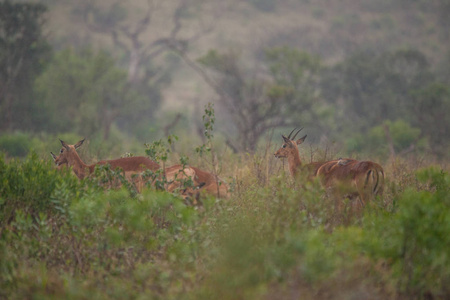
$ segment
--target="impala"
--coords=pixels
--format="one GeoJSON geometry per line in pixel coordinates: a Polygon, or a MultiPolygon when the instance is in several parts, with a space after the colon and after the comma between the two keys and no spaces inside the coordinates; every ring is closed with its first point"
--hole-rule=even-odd
{"type": "MultiPolygon", "coordinates": [[[[113,160],[103,160],[91,165],[86,165],[81,159],[76,150],[83,144],[84,139],[73,145],[69,145],[60,139],[62,146],[59,157],[51,152],[56,165],[60,168],[66,165],[73,168],[75,174],[81,179],[94,171],[96,166],[109,164],[112,169],[120,168],[124,173],[126,179],[134,184],[139,192],[141,191],[147,181],[142,175],[144,171],[149,170],[155,173],[157,176],[160,175],[164,178],[163,182],[166,183],[166,188],[170,193],[177,189],[181,190],[183,196],[196,196],[201,191],[221,197],[228,197],[228,186],[212,174],[197,168],[186,166],[179,164],[161,169],[157,163],[145,157],[133,157],[121,158],[113,160]],[[185,188],[184,183],[191,179],[194,187],[185,188]],[[156,174],[159,169],[162,174],[156,174]]],[[[150,178],[153,184],[157,178],[150,178]]]]}
{"type": "MultiPolygon", "coordinates": [[[[312,162],[307,164],[303,164],[300,157],[298,146],[304,142],[307,136],[306,135],[296,140],[295,139],[297,135],[302,129],[298,130],[296,134],[292,138],[291,136],[295,129],[287,136],[282,135],[284,142],[282,145],[273,155],[277,158],[287,158],[288,162],[288,166],[290,174],[295,177],[300,171],[308,172],[306,173],[310,179],[316,175],[319,168],[324,164],[329,162],[312,162]]],[[[337,160],[333,161],[337,163],[337,160]]]]}
{"type": "Polygon", "coordinates": [[[319,167],[317,171],[317,176],[320,176],[323,185],[328,189],[338,188],[337,192],[342,194],[343,193],[351,199],[357,198],[358,196],[360,206],[363,207],[376,196],[382,194],[384,183],[384,170],[379,164],[369,161],[362,161],[346,159],[344,160],[340,159],[337,161],[328,162],[319,167]]]}
{"type": "MultiPolygon", "coordinates": [[[[71,167],[78,178],[82,179],[94,172],[96,165],[109,165],[113,169],[120,169],[124,174],[126,179],[135,185],[138,191],[141,191],[145,183],[145,179],[141,176],[142,172],[149,170],[155,172],[160,169],[160,165],[146,157],[130,157],[111,160],[103,160],[94,164],[88,165],[83,162],[76,151],[83,143],[84,139],[74,145],[70,145],[61,140],[60,141],[63,147],[61,148],[59,157],[51,153],[55,163],[59,168],[66,164],[71,167]]],[[[178,188],[182,187],[182,181],[195,177],[195,170],[180,165],[170,167],[164,169],[163,175],[167,182],[167,190],[171,192],[178,188]]]]}
{"type": "Polygon", "coordinates": [[[306,139],[307,135],[295,140],[296,136],[302,129],[298,130],[291,139],[291,136],[295,129],[287,137],[282,135],[284,142],[281,147],[273,154],[278,158],[287,158],[290,174],[294,176],[302,169],[306,169],[310,178],[317,176],[319,177],[323,186],[328,189],[334,189],[343,188],[346,196],[352,199],[359,196],[359,202],[362,207],[375,196],[381,194],[383,190],[384,178],[384,173],[383,169],[379,164],[369,161],[359,161],[347,158],[323,162],[313,162],[302,167],[302,162],[299,154],[298,145],[302,144],[306,139]]]}
{"type": "Polygon", "coordinates": [[[85,139],[83,139],[72,146],[61,140],[60,141],[63,146],[60,151],[60,155],[56,157],[53,153],[51,153],[54,158],[55,164],[58,166],[65,164],[72,168],[77,177],[81,179],[92,173],[97,165],[104,165],[109,164],[112,169],[120,168],[123,172],[141,172],[147,170],[147,169],[156,171],[160,168],[159,164],[143,156],[122,158],[111,160],[103,160],[90,165],[84,163],[79,156],[76,150],[78,148],[84,143],[85,139]]]}

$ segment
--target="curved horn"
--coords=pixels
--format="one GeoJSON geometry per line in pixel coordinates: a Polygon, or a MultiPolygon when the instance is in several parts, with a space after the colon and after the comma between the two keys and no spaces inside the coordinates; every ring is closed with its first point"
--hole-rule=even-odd
{"type": "Polygon", "coordinates": [[[300,128],[294,136],[293,138],[292,136],[292,140],[294,140],[297,135],[303,128],[300,128]]]}
{"type": "Polygon", "coordinates": [[[293,129],[288,136],[288,138],[289,140],[292,134],[297,128],[297,127],[293,129]]]}

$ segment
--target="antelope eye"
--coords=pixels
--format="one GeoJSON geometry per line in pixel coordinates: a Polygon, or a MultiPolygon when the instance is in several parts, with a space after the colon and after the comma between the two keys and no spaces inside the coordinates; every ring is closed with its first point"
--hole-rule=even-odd
{"type": "Polygon", "coordinates": [[[60,153],[63,153],[63,149],[62,150],[61,148],[60,153]]]}
{"type": "Polygon", "coordinates": [[[286,144],[284,144],[283,143],[282,148],[286,148],[286,144]]]}

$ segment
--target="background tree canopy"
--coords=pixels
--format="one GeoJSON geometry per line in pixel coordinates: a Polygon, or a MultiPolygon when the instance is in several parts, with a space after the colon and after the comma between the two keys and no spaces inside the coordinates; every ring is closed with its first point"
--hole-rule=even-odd
{"type": "Polygon", "coordinates": [[[42,33],[43,27],[44,14],[47,10],[47,7],[41,4],[31,3],[13,3],[9,1],[2,1],[0,4],[0,113],[1,118],[0,125],[0,130],[4,132],[15,129],[30,130],[33,126],[34,111],[39,107],[33,99],[32,85],[35,78],[40,72],[48,59],[51,52],[50,46],[42,33]]]}
{"type": "Polygon", "coordinates": [[[115,135],[130,137],[143,142],[174,132],[187,137],[202,138],[200,121],[201,107],[208,102],[216,102],[217,126],[218,135],[236,152],[256,150],[268,133],[300,126],[307,128],[311,141],[339,141],[346,151],[371,151],[372,147],[360,147],[355,145],[379,143],[399,152],[397,134],[390,134],[388,124],[405,124],[401,128],[420,129],[420,133],[411,143],[420,141],[421,146],[414,148],[440,156],[448,154],[449,120],[444,113],[448,111],[450,55],[448,48],[449,33],[442,16],[449,8],[443,1],[405,3],[401,5],[363,1],[360,6],[354,6],[351,1],[323,3],[250,1],[223,3],[219,1],[175,0],[160,4],[144,1],[116,1],[108,0],[51,2],[33,3],[4,1],[1,5],[0,38],[0,86],[1,132],[12,134],[18,130],[35,134],[60,134],[72,132],[81,136],[96,136],[106,141],[115,135]],[[370,142],[366,139],[378,128],[383,128],[383,134],[370,142]]]}
{"type": "Polygon", "coordinates": [[[86,132],[95,132],[102,131],[105,141],[109,138],[110,129],[114,121],[121,119],[130,119],[129,123],[134,123],[130,116],[135,109],[143,112],[151,112],[152,104],[141,96],[128,85],[126,72],[116,67],[114,59],[105,52],[94,53],[90,50],[83,50],[79,54],[71,50],[65,50],[56,54],[44,73],[36,81],[36,89],[39,94],[39,98],[42,104],[40,111],[42,129],[52,132],[68,132],[72,131],[81,135],[86,132]]]}

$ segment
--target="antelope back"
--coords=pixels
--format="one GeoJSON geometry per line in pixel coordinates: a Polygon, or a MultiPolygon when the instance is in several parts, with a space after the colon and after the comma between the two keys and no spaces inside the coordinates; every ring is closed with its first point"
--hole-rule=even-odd
{"type": "Polygon", "coordinates": [[[186,185],[190,180],[194,181],[195,177],[195,171],[191,167],[185,166],[178,164],[165,169],[165,178],[168,184],[167,187],[167,191],[172,192],[177,189],[182,190],[186,189],[186,185]]]}
{"type": "Polygon", "coordinates": [[[329,161],[322,164],[317,170],[317,176],[320,176],[323,182],[327,184],[333,180],[345,180],[355,175],[353,170],[352,172],[352,168],[357,161],[353,159],[345,158],[347,159],[341,159],[329,161]]]}
{"type": "Polygon", "coordinates": [[[135,157],[128,157],[111,160],[103,160],[96,163],[98,165],[102,165],[109,164],[113,170],[114,169],[119,168],[126,172],[129,171],[141,172],[146,170],[150,170],[155,171],[159,169],[160,165],[146,157],[142,156],[137,156],[135,157]]]}
{"type": "Polygon", "coordinates": [[[343,189],[347,195],[354,196],[359,196],[360,202],[362,207],[369,201],[373,199],[375,195],[379,195],[383,192],[384,180],[384,173],[383,169],[379,164],[369,161],[359,161],[351,159],[340,159],[338,160],[328,162],[320,167],[318,171],[318,175],[321,179],[324,186],[328,188],[332,187],[336,188],[337,187],[343,189]]]}
{"type": "Polygon", "coordinates": [[[57,156],[51,153],[58,168],[66,164],[72,165],[75,172],[79,178],[83,178],[85,174],[84,169],[89,169],[89,173],[93,172],[96,165],[104,165],[109,164],[113,170],[118,168],[125,172],[130,172],[130,174],[144,171],[148,169],[154,171],[158,170],[161,167],[155,162],[146,157],[141,156],[121,158],[112,160],[103,160],[91,165],[85,165],[79,157],[76,151],[83,143],[85,138],[74,145],[70,145],[61,140],[60,140],[63,147],[61,148],[59,156],[57,156]]]}
{"type": "Polygon", "coordinates": [[[227,184],[216,175],[211,173],[195,167],[190,167],[195,170],[196,175],[194,183],[200,188],[197,189],[199,193],[204,192],[210,195],[221,198],[230,198],[229,188],[227,184]]]}

